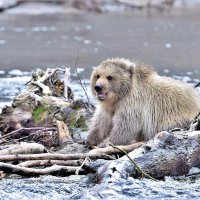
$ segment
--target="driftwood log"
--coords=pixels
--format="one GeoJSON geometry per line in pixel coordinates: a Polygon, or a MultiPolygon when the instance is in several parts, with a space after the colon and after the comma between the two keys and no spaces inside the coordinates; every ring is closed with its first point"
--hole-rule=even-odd
{"type": "Polygon", "coordinates": [[[88,157],[88,158],[93,159],[100,159],[111,160],[115,159],[111,156],[104,154],[93,154],[85,153],[67,154],[56,154],[48,153],[44,153],[42,154],[25,154],[7,155],[0,155],[0,162],[5,161],[14,161],[37,160],[69,160],[84,159],[88,157]]]}
{"type": "MultiPolygon", "coordinates": [[[[186,132],[178,132],[170,133],[165,131],[157,134],[154,138],[144,145],[128,154],[134,161],[144,172],[153,177],[159,179],[165,176],[175,176],[186,175],[192,167],[200,166],[200,131],[186,132]]],[[[133,164],[130,159],[129,160],[126,155],[118,159],[107,163],[100,167],[97,172],[98,182],[110,181],[122,178],[126,178],[129,176],[137,177],[141,177],[142,175],[133,164]]]]}
{"type": "Polygon", "coordinates": [[[5,148],[0,150],[0,155],[19,154],[28,154],[43,153],[47,152],[47,150],[43,145],[36,143],[30,143],[22,142],[18,144],[15,144],[8,146],[5,148]]]}
{"type": "Polygon", "coordinates": [[[128,145],[116,146],[119,148],[117,149],[118,148],[114,148],[110,146],[111,147],[100,148],[96,148],[89,151],[90,154],[104,154],[102,153],[111,155],[114,154],[118,154],[122,153],[119,149],[121,149],[127,152],[130,152],[138,148],[144,144],[144,142],[139,142],[137,143],[136,143],[128,145]]]}
{"type": "Polygon", "coordinates": [[[0,169],[7,173],[13,173],[18,174],[24,176],[33,176],[46,175],[50,174],[51,175],[64,175],[75,174],[76,170],[79,170],[81,173],[83,170],[84,169],[79,169],[79,167],[73,166],[65,166],[53,165],[53,166],[41,169],[33,168],[29,168],[16,165],[14,165],[6,163],[1,163],[0,161],[0,169]]]}

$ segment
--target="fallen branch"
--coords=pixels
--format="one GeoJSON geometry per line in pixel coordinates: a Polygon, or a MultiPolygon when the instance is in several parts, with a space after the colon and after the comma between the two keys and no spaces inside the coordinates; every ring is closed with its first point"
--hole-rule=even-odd
{"type": "Polygon", "coordinates": [[[29,161],[26,161],[19,164],[19,166],[24,167],[34,167],[45,166],[43,167],[55,165],[70,166],[78,166],[82,165],[83,161],[84,160],[66,160],[68,161],[62,160],[33,160],[29,161]]]}
{"type": "Polygon", "coordinates": [[[111,155],[114,154],[121,153],[121,150],[123,150],[127,152],[130,152],[140,147],[145,143],[143,142],[137,142],[139,143],[135,143],[130,145],[117,146],[115,146],[119,148],[108,147],[102,148],[97,148],[90,151],[87,153],[94,154],[92,153],[97,154],[102,153],[111,155]]]}
{"type": "MultiPolygon", "coordinates": [[[[47,168],[41,169],[30,168],[22,167],[18,165],[14,165],[6,163],[4,163],[0,162],[0,170],[1,170],[7,173],[13,173],[24,176],[32,176],[45,175],[49,175],[62,174],[60,175],[67,174],[74,174],[78,168],[79,167],[63,166],[54,165],[52,166],[47,168]]],[[[85,170],[81,169],[79,170],[82,172],[85,170]]]]}
{"type": "Polygon", "coordinates": [[[113,160],[115,159],[111,156],[104,154],[93,154],[85,153],[67,154],[57,154],[46,153],[42,154],[29,154],[25,155],[21,154],[13,155],[0,155],[0,161],[12,161],[34,160],[70,160],[84,159],[87,157],[91,159],[100,159],[113,160]]]}
{"type": "Polygon", "coordinates": [[[2,150],[0,150],[0,155],[18,154],[28,154],[32,153],[33,154],[38,153],[42,153],[47,152],[47,150],[43,145],[36,143],[30,143],[22,142],[18,144],[10,145],[9,147],[2,150]]]}
{"type": "Polygon", "coordinates": [[[37,130],[46,131],[54,131],[58,130],[54,127],[38,127],[24,128],[25,127],[18,129],[7,134],[0,137],[0,140],[11,136],[14,136],[20,132],[27,131],[31,131],[29,132],[34,131],[39,131],[37,130]]]}

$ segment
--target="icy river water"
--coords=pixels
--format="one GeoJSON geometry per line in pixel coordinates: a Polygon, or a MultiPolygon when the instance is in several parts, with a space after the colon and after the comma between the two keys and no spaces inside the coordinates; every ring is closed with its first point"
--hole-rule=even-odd
{"type": "MultiPolygon", "coordinates": [[[[163,75],[168,75],[181,80],[194,84],[199,82],[200,78],[200,59],[199,55],[200,49],[200,9],[195,8],[191,9],[164,12],[161,13],[157,11],[153,13],[144,11],[124,14],[120,13],[107,13],[103,15],[95,14],[76,14],[70,15],[66,14],[40,15],[20,15],[15,11],[0,15],[0,109],[4,106],[10,104],[14,96],[20,93],[27,86],[23,85],[30,80],[31,71],[38,67],[45,68],[49,67],[74,66],[78,51],[79,53],[78,70],[84,76],[84,68],[86,71],[86,84],[88,84],[88,78],[92,68],[107,57],[126,57],[132,59],[137,59],[154,66],[159,73],[163,75]]],[[[37,178],[25,178],[25,179],[13,177],[6,179],[0,180],[0,200],[9,199],[19,199],[23,200],[30,199],[39,199],[44,200],[54,199],[58,200],[75,199],[173,199],[200,199],[200,183],[199,179],[192,181],[177,181],[171,178],[167,177],[163,181],[156,182],[146,179],[141,180],[130,178],[127,180],[116,180],[115,182],[101,185],[95,184],[86,176],[55,177],[51,176],[45,176],[37,178]]],[[[72,77],[70,84],[77,98],[84,98],[83,92],[79,84],[76,80],[76,73],[72,77]]]]}

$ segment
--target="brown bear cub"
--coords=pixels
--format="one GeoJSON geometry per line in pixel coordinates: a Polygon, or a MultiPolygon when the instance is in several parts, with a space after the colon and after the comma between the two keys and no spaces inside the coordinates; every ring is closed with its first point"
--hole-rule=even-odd
{"type": "Polygon", "coordinates": [[[200,98],[196,93],[192,86],[169,77],[160,76],[154,71],[140,63],[133,63],[128,60],[116,58],[117,59],[109,59],[101,63],[94,71],[91,76],[91,86],[93,94],[98,98],[99,102],[91,123],[87,143],[90,146],[98,145],[101,146],[105,146],[108,139],[115,145],[126,145],[135,142],[142,141],[146,141],[152,138],[157,133],[164,130],[169,130],[176,127],[183,128],[187,127],[192,120],[197,116],[200,111],[200,98]]]}

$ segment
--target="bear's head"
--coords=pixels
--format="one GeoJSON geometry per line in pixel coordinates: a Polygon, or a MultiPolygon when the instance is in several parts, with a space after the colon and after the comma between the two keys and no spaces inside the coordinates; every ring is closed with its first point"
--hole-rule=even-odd
{"type": "Polygon", "coordinates": [[[128,60],[117,58],[114,59],[109,59],[102,62],[93,72],[91,76],[91,87],[93,95],[95,95],[101,102],[112,105],[116,103],[126,95],[128,94],[131,89],[132,85],[132,80],[133,70],[135,66],[136,65],[128,60]]]}

